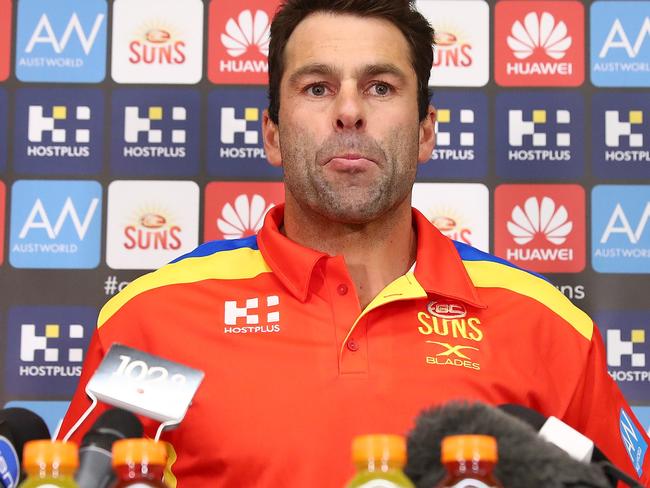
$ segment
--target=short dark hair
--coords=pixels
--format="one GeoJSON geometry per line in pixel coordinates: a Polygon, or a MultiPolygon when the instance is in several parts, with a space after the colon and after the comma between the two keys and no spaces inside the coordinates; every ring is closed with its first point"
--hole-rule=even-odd
{"type": "Polygon", "coordinates": [[[419,121],[426,117],[430,96],[428,82],[433,60],[434,30],[424,16],[417,11],[412,0],[285,0],[278,9],[271,25],[270,32],[269,59],[269,117],[276,125],[279,121],[280,85],[284,70],[284,52],[287,41],[299,23],[309,15],[320,12],[339,14],[349,14],[358,16],[384,19],[396,26],[405,37],[410,49],[411,63],[417,78],[419,121]]]}

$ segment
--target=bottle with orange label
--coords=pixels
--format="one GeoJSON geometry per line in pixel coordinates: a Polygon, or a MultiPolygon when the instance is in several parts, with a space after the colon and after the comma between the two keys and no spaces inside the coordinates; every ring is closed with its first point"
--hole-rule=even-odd
{"type": "Polygon", "coordinates": [[[125,439],[114,442],[112,450],[113,460],[113,467],[117,477],[117,481],[113,488],[138,487],[168,488],[163,480],[164,470],[167,460],[167,451],[164,443],[150,439],[138,438],[136,439],[125,439]]]}
{"type": "Polygon", "coordinates": [[[501,484],[492,472],[498,460],[496,439],[492,436],[482,435],[457,435],[445,437],[442,442],[441,451],[441,460],[447,471],[446,477],[438,484],[436,488],[502,488],[501,484]]]}
{"type": "Polygon", "coordinates": [[[78,465],[78,447],[74,444],[60,441],[40,440],[35,440],[26,443],[23,450],[23,468],[27,474],[27,478],[21,483],[20,488],[79,488],[73,477],[78,465]]]}
{"type": "Polygon", "coordinates": [[[403,437],[396,435],[378,435],[369,435],[356,437],[352,444],[352,453],[353,461],[358,471],[345,488],[414,488],[413,484],[402,471],[406,460],[406,444],[403,437]]]}

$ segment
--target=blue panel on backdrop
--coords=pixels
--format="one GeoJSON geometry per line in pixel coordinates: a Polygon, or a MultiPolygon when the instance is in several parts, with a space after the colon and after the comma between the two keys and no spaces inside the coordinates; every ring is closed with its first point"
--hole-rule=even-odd
{"type": "Polygon", "coordinates": [[[0,172],[4,172],[7,166],[6,162],[8,155],[7,149],[8,133],[8,125],[7,121],[8,115],[8,98],[6,92],[3,88],[0,88],[0,172]]]}
{"type": "Polygon", "coordinates": [[[4,408],[23,408],[32,411],[41,417],[45,422],[51,435],[54,436],[61,423],[70,403],[67,401],[11,401],[5,404],[4,408]]]}
{"type": "Polygon", "coordinates": [[[584,175],[584,104],[582,94],[578,91],[550,91],[501,92],[497,95],[496,106],[496,165],[497,175],[502,178],[522,180],[551,179],[559,180],[578,179],[584,175]]]}
{"type": "Polygon", "coordinates": [[[111,151],[110,165],[112,173],[121,176],[196,176],[199,171],[199,150],[200,96],[196,90],[176,89],[151,89],[124,89],[115,91],[112,98],[111,151]]]}
{"type": "Polygon", "coordinates": [[[436,146],[428,163],[418,166],[418,181],[437,180],[441,178],[467,178],[471,179],[482,178],[487,174],[488,160],[488,148],[487,141],[488,133],[487,98],[482,91],[456,91],[436,90],[431,103],[436,107],[437,113],[436,134],[436,146]]]}
{"type": "Polygon", "coordinates": [[[644,431],[650,435],[650,407],[646,406],[633,406],[632,409],[635,415],[643,427],[644,431]]]}
{"type": "Polygon", "coordinates": [[[266,87],[224,87],[211,92],[208,97],[208,124],[207,147],[208,173],[213,176],[229,179],[253,180],[266,179],[281,180],[282,168],[273,167],[267,162],[262,139],[262,112],[268,105],[266,87]]]}

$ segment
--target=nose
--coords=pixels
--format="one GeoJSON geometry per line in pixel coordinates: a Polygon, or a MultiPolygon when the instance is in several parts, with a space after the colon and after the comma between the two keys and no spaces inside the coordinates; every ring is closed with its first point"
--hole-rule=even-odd
{"type": "Polygon", "coordinates": [[[341,86],[337,97],[337,101],[335,105],[336,114],[335,119],[335,129],[339,131],[348,130],[360,130],[364,128],[366,124],[362,96],[359,92],[355,82],[350,84],[341,86]]]}

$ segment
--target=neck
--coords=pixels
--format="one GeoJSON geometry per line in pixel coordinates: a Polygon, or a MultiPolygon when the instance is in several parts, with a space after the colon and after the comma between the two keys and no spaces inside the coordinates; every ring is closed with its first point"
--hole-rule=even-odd
{"type": "Polygon", "coordinates": [[[343,256],[354,284],[361,308],[365,308],[383,288],[410,269],[415,260],[417,241],[413,224],[409,198],[374,221],[361,224],[350,224],[332,221],[313,211],[300,207],[295,201],[288,197],[285,205],[284,218],[284,232],[287,237],[302,245],[328,254],[332,256],[338,255],[343,256]]]}

